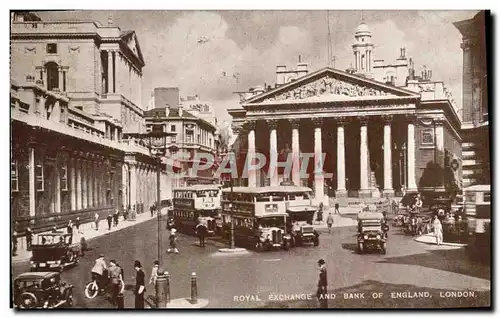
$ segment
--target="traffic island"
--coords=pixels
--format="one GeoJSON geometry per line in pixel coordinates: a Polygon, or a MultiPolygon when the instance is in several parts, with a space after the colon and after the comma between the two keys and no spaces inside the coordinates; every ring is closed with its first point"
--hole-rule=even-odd
{"type": "Polygon", "coordinates": [[[167,305],[166,308],[169,309],[193,309],[202,308],[206,307],[209,303],[208,299],[198,299],[195,303],[190,300],[192,299],[186,298],[179,298],[171,300],[167,305]]]}
{"type": "MultiPolygon", "coordinates": [[[[437,245],[436,238],[433,234],[425,234],[415,238],[414,240],[418,242],[433,245],[437,245]]],[[[461,247],[466,247],[467,245],[468,244],[457,243],[447,242],[443,242],[440,244],[444,246],[461,247]]]]}
{"type": "Polygon", "coordinates": [[[235,249],[227,248],[219,248],[217,252],[212,255],[222,256],[239,255],[244,255],[249,254],[251,253],[247,250],[243,248],[233,248],[235,249]]]}

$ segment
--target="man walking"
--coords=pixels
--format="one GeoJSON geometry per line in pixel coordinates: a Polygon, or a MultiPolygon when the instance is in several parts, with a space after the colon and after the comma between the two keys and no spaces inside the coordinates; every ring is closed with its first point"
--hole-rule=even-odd
{"type": "Polygon", "coordinates": [[[96,211],[94,218],[96,232],[97,231],[99,230],[99,221],[100,221],[99,219],[100,217],[98,213],[96,211]]]}
{"type": "Polygon", "coordinates": [[[177,250],[176,243],[177,239],[175,233],[176,235],[176,229],[172,229],[169,238],[169,242],[170,246],[168,250],[166,251],[169,253],[173,252],[172,251],[177,254],[179,253],[178,248],[177,250]]]}
{"type": "Polygon", "coordinates": [[[150,208],[151,217],[155,216],[154,215],[154,211],[155,209],[153,204],[150,208]]]}
{"type": "Polygon", "coordinates": [[[82,234],[82,232],[80,230],[80,219],[78,216],[75,221],[75,227],[78,234],[82,234]]]}
{"type": "Polygon", "coordinates": [[[327,220],[328,232],[331,233],[331,229],[334,222],[333,218],[332,213],[329,213],[328,218],[327,216],[327,220]]]}
{"type": "Polygon", "coordinates": [[[72,244],[73,234],[73,224],[71,220],[70,219],[67,225],[67,228],[66,229],[68,234],[70,234],[69,238],[69,242],[70,246],[72,244]]]}
{"type": "Polygon", "coordinates": [[[114,226],[117,227],[119,222],[119,212],[117,209],[113,215],[113,218],[114,226]]]}
{"type": "Polygon", "coordinates": [[[27,227],[26,230],[26,234],[27,250],[30,251],[31,251],[32,241],[33,235],[32,231],[30,227],[27,227]]]}
{"type": "Polygon", "coordinates": [[[335,203],[334,208],[335,208],[334,212],[335,214],[339,214],[340,216],[339,205],[339,204],[337,200],[335,200],[335,203]]]}
{"type": "Polygon", "coordinates": [[[434,216],[433,226],[434,228],[434,234],[436,238],[436,243],[439,247],[442,243],[443,239],[443,230],[442,225],[439,219],[438,220],[438,216],[434,216]]]}
{"type": "MultiPolygon", "coordinates": [[[[149,284],[153,284],[153,285],[155,288],[155,296],[156,298],[157,292],[156,280],[158,276],[159,262],[157,259],[153,264],[153,267],[150,279],[149,284]]],[[[158,304],[158,300],[155,298],[156,304],[157,302],[158,304]]]]}
{"type": "Polygon", "coordinates": [[[112,222],[112,215],[110,214],[108,214],[107,219],[108,226],[108,230],[111,230],[112,222]]]}
{"type": "Polygon", "coordinates": [[[144,293],[146,289],[145,288],[145,275],[142,269],[142,266],[140,261],[136,260],[134,263],[134,268],[136,271],[136,281],[134,293],[135,295],[135,308],[138,309],[144,309],[144,293]]]}
{"type": "Polygon", "coordinates": [[[117,265],[116,261],[114,260],[110,260],[110,268],[108,269],[109,277],[111,281],[111,296],[112,304],[115,306],[119,305],[118,304],[118,296],[120,292],[120,284],[123,279],[122,275],[121,274],[121,270],[117,265]]]}
{"type": "Polygon", "coordinates": [[[328,308],[328,304],[326,295],[327,293],[327,271],[326,267],[325,262],[322,258],[318,262],[318,264],[320,269],[319,274],[318,286],[316,295],[318,299],[320,304],[320,308],[328,308]]]}

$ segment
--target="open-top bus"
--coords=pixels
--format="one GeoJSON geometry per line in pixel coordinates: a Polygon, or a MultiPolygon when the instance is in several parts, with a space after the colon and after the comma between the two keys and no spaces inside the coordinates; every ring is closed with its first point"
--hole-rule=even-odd
{"type": "Polygon", "coordinates": [[[293,246],[295,234],[292,236],[292,225],[289,219],[297,221],[295,226],[306,232],[315,233],[312,223],[312,217],[318,208],[312,205],[312,190],[306,187],[290,186],[269,186],[254,188],[244,187],[226,188],[222,190],[222,209],[223,237],[229,240],[231,233],[231,220],[233,220],[235,245],[255,248],[259,250],[268,250],[274,248],[280,248],[287,249],[293,246]]]}
{"type": "Polygon", "coordinates": [[[194,234],[197,226],[201,224],[206,226],[209,235],[214,235],[219,232],[222,225],[220,221],[221,199],[221,190],[219,185],[191,185],[193,186],[177,188],[173,190],[173,210],[170,215],[174,217],[175,226],[178,230],[187,234],[194,234]]]}
{"type": "Polygon", "coordinates": [[[464,189],[465,211],[464,211],[467,218],[469,235],[468,246],[469,255],[473,258],[485,262],[490,262],[491,234],[491,185],[473,185],[464,189]]]}

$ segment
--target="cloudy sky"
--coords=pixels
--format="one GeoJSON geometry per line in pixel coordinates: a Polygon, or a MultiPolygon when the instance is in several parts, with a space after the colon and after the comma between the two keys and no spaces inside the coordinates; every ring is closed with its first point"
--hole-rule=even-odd
{"type": "MultiPolygon", "coordinates": [[[[303,62],[309,63],[309,69],[313,71],[327,66],[327,11],[80,11],[76,12],[40,12],[43,20],[91,19],[107,25],[109,12],[113,12],[113,21],[123,30],[135,30],[146,62],[143,79],[143,104],[147,103],[153,87],[178,86],[182,95],[199,94],[203,100],[212,102],[216,109],[217,116],[222,120],[230,119],[225,109],[239,107],[239,97],[232,92],[247,90],[251,86],[274,83],[276,65],[286,65],[290,68],[295,66],[300,55],[303,62]]],[[[336,58],[335,67],[344,70],[352,63],[351,46],[355,29],[362,19],[370,26],[375,46],[374,58],[391,61],[399,57],[399,47],[405,47],[407,56],[414,59],[417,70],[424,65],[433,70],[433,80],[443,80],[452,91],[457,105],[461,109],[462,67],[461,35],[452,23],[459,20],[471,18],[476,12],[472,11],[329,11],[333,54],[336,58]]]]}

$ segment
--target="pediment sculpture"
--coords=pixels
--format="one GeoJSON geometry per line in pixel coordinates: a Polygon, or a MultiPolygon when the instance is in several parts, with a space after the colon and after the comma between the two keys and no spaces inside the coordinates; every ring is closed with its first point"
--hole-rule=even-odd
{"type": "Polygon", "coordinates": [[[350,97],[369,96],[384,96],[389,94],[381,90],[359,85],[357,85],[345,82],[328,76],[296,88],[268,98],[264,101],[272,101],[292,99],[304,99],[321,95],[326,94],[342,95],[350,97]]]}

